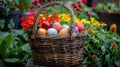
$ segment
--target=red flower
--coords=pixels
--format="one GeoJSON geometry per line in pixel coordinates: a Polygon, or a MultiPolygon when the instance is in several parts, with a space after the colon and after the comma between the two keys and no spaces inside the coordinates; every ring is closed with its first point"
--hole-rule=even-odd
{"type": "Polygon", "coordinates": [[[82,0],[78,0],[78,6],[81,7],[82,7],[82,0]]]}
{"type": "Polygon", "coordinates": [[[48,22],[52,22],[52,15],[51,17],[47,17],[46,20],[48,22]]]}
{"type": "Polygon", "coordinates": [[[74,3],[71,4],[73,8],[77,8],[78,6],[74,3]]]}
{"type": "Polygon", "coordinates": [[[81,11],[80,8],[76,8],[76,11],[80,12],[81,11]]]}
{"type": "Polygon", "coordinates": [[[45,15],[47,14],[43,14],[43,17],[47,16],[45,15]]]}
{"type": "Polygon", "coordinates": [[[111,44],[112,48],[114,48],[118,45],[114,42],[111,44]]]}
{"type": "Polygon", "coordinates": [[[92,59],[95,60],[97,59],[97,55],[92,55],[92,59]]]}
{"type": "Polygon", "coordinates": [[[116,24],[112,24],[110,28],[111,33],[112,32],[116,32],[117,29],[116,24]]]}
{"type": "Polygon", "coordinates": [[[58,22],[59,17],[58,16],[54,16],[53,18],[53,22],[58,22]]]}
{"type": "Polygon", "coordinates": [[[56,11],[53,11],[53,14],[58,14],[58,11],[54,10],[56,11]]]}
{"type": "Polygon", "coordinates": [[[34,16],[37,14],[33,12],[32,13],[28,13],[26,14],[26,19],[24,19],[25,17],[21,17],[20,19],[21,23],[21,27],[22,26],[24,30],[26,30],[33,26],[34,22],[34,16]]]}
{"type": "Polygon", "coordinates": [[[86,13],[90,18],[92,15],[92,13],[91,12],[87,10],[86,13]]]}
{"type": "Polygon", "coordinates": [[[33,9],[35,7],[33,5],[29,8],[33,9]]]}

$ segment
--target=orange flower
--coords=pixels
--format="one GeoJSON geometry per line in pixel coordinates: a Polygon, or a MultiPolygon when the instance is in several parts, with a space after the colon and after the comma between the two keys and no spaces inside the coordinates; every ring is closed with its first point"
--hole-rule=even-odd
{"type": "Polygon", "coordinates": [[[116,24],[112,24],[110,28],[111,33],[112,32],[116,32],[117,28],[116,29],[116,24]]]}
{"type": "Polygon", "coordinates": [[[112,48],[114,48],[118,45],[114,42],[111,44],[112,48]]]}
{"type": "Polygon", "coordinates": [[[88,33],[93,33],[93,29],[91,28],[89,28],[88,31],[88,33]]]}
{"type": "Polygon", "coordinates": [[[97,59],[97,55],[92,55],[92,59],[95,60],[97,59]]]}

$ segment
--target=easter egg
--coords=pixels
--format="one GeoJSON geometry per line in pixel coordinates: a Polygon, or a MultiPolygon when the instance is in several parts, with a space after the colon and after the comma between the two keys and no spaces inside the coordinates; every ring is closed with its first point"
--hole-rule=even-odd
{"type": "Polygon", "coordinates": [[[77,26],[75,28],[76,32],[79,32],[79,30],[77,26]]]}
{"type": "Polygon", "coordinates": [[[79,31],[84,31],[84,24],[81,22],[79,22],[75,25],[78,27],[79,31]]]}
{"type": "Polygon", "coordinates": [[[62,28],[67,28],[69,31],[70,27],[66,24],[64,24],[63,23],[62,28]]]}
{"type": "Polygon", "coordinates": [[[50,35],[58,35],[58,34],[57,30],[53,28],[49,28],[47,32],[49,36],[50,35]]]}
{"type": "Polygon", "coordinates": [[[66,35],[68,34],[68,29],[66,28],[64,28],[60,30],[59,35],[63,35],[61,36],[66,35]]]}
{"type": "Polygon", "coordinates": [[[42,28],[39,28],[38,31],[38,35],[46,35],[47,32],[46,29],[42,28]]]}
{"type": "Polygon", "coordinates": [[[46,30],[50,28],[51,26],[52,25],[48,22],[46,21],[42,23],[42,28],[46,29],[46,30]]]}
{"type": "Polygon", "coordinates": [[[58,31],[60,31],[62,27],[60,23],[58,22],[54,22],[53,27],[54,28],[58,31]]]}

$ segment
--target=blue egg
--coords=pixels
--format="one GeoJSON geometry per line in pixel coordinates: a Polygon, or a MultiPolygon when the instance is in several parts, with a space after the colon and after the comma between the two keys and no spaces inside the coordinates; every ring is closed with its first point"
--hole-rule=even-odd
{"type": "Polygon", "coordinates": [[[67,28],[69,31],[70,27],[66,24],[64,24],[63,23],[62,28],[67,28]]]}
{"type": "Polygon", "coordinates": [[[49,28],[48,31],[48,35],[58,35],[58,34],[57,30],[53,28],[49,28]]]}

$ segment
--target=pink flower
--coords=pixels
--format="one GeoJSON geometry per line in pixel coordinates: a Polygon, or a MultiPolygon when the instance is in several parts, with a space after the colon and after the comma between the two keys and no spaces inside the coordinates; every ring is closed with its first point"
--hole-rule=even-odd
{"type": "Polygon", "coordinates": [[[31,3],[34,4],[35,4],[39,2],[39,0],[35,0],[31,3]]]}
{"type": "Polygon", "coordinates": [[[96,4],[92,4],[92,6],[95,10],[96,7],[96,4]]]}
{"type": "Polygon", "coordinates": [[[87,4],[87,0],[83,0],[81,1],[85,4],[87,4]]]}

